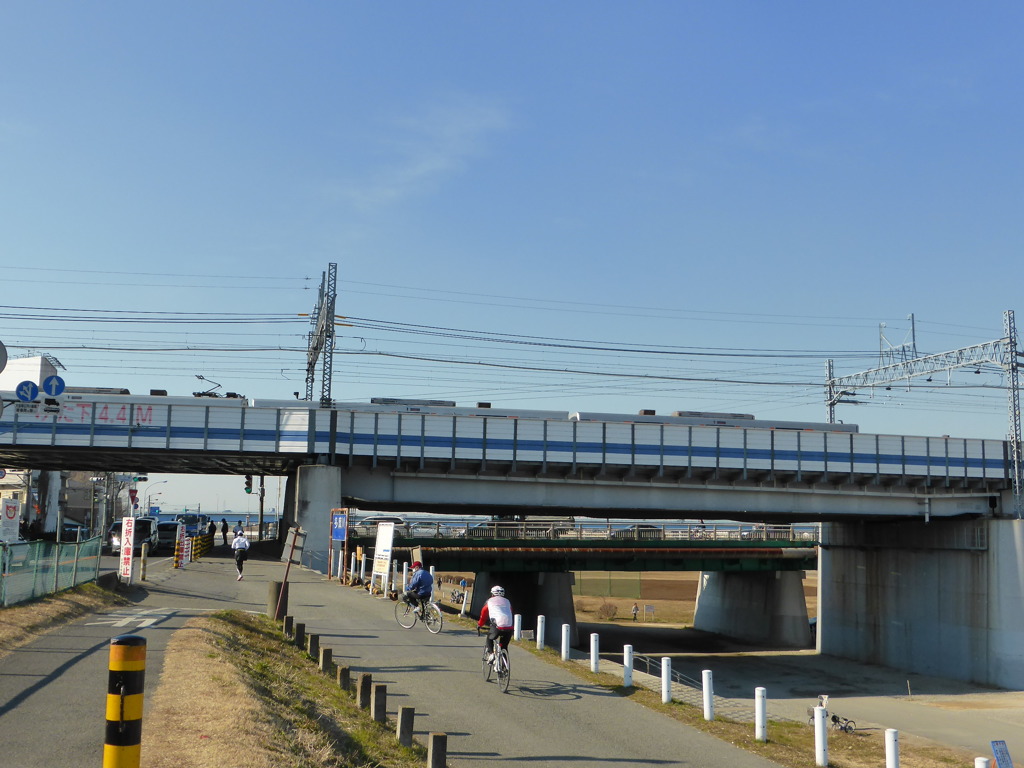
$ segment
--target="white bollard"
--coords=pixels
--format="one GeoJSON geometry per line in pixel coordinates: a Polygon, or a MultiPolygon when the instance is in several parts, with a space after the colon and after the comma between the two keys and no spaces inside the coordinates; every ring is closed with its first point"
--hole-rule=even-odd
{"type": "Polygon", "coordinates": [[[561,659],[567,662],[570,658],[570,632],[571,628],[570,624],[566,623],[561,626],[561,659]]]}
{"type": "Polygon", "coordinates": [[[990,759],[986,757],[976,757],[975,760],[974,768],[989,768],[990,764],[990,759]]]}
{"type": "Polygon", "coordinates": [[[350,579],[355,576],[356,570],[357,561],[357,557],[356,553],[352,553],[350,560],[349,577],[350,579]]]}
{"type": "Polygon", "coordinates": [[[827,721],[827,712],[825,708],[821,706],[815,706],[814,712],[815,766],[828,767],[827,721]]]}
{"type": "Polygon", "coordinates": [[[599,635],[593,632],[590,636],[590,664],[591,672],[596,673],[599,671],[599,635]]]}
{"type": "Polygon", "coordinates": [[[766,689],[758,686],[755,690],[755,740],[759,742],[767,742],[767,722],[766,699],[766,689]]]}
{"type": "Polygon", "coordinates": [[[462,605],[460,609],[460,616],[465,616],[467,612],[467,607],[471,600],[471,596],[472,592],[471,588],[466,588],[464,596],[462,605]]]}
{"type": "Polygon", "coordinates": [[[623,685],[627,687],[632,687],[633,683],[633,645],[624,645],[623,650],[623,685]]]}
{"type": "Polygon", "coordinates": [[[367,556],[363,555],[361,559],[360,566],[360,579],[365,582],[367,560],[367,556]]]}
{"type": "Polygon", "coordinates": [[[544,650],[545,646],[545,628],[546,620],[543,615],[538,615],[536,628],[536,650],[544,650]]]}
{"type": "Polygon", "coordinates": [[[403,563],[402,588],[403,593],[408,590],[409,572],[409,563],[403,563]]]}
{"type": "Polygon", "coordinates": [[[431,578],[431,586],[430,601],[434,601],[434,593],[436,586],[435,567],[431,564],[429,571],[431,578]]]}
{"type": "Polygon", "coordinates": [[[662,657],[661,661],[662,663],[662,703],[666,704],[672,702],[671,679],[671,657],[662,657]]]}
{"type": "Polygon", "coordinates": [[[885,729],[885,746],[886,768],[899,768],[899,751],[898,730],[894,729],[885,729]]]}
{"type": "Polygon", "coordinates": [[[704,719],[712,722],[715,718],[714,707],[712,670],[702,670],[703,701],[704,719]]]}
{"type": "Polygon", "coordinates": [[[514,615],[513,634],[513,639],[516,641],[522,641],[522,617],[519,613],[514,615]]]}

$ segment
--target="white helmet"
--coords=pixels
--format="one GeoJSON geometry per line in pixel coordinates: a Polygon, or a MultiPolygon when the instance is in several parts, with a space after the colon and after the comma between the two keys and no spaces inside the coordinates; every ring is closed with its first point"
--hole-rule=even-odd
{"type": "Polygon", "coordinates": [[[495,586],[491,588],[491,595],[496,596],[505,596],[505,589],[500,586],[495,586]]]}

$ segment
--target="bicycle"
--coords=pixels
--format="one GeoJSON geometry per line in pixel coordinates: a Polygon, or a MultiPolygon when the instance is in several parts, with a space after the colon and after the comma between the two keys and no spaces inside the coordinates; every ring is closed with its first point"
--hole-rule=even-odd
{"type": "MultiPolygon", "coordinates": [[[[854,720],[826,712],[826,717],[828,725],[831,729],[840,731],[851,734],[855,732],[856,728],[856,724],[854,720]]],[[[807,708],[808,724],[813,726],[814,722],[814,708],[807,708]]]]}
{"type": "Polygon", "coordinates": [[[399,625],[406,629],[412,628],[418,620],[422,621],[427,630],[433,634],[439,633],[443,626],[443,616],[438,605],[434,602],[425,600],[420,603],[422,614],[411,604],[403,598],[398,601],[395,606],[395,616],[399,625]]]}
{"type": "Polygon", "coordinates": [[[510,682],[510,662],[507,650],[500,637],[495,640],[492,660],[488,661],[486,655],[482,658],[482,673],[485,681],[489,683],[491,672],[494,671],[500,692],[507,693],[510,682]]]}
{"type": "Polygon", "coordinates": [[[830,725],[833,729],[842,731],[850,734],[854,733],[856,726],[855,721],[835,714],[830,715],[830,725]]]}

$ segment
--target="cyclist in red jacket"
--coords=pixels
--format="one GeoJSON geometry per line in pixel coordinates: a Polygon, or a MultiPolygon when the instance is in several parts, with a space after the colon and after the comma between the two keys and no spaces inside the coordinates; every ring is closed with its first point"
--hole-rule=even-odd
{"type": "Polygon", "coordinates": [[[503,647],[507,647],[512,635],[514,618],[510,602],[505,596],[505,589],[499,585],[491,588],[491,596],[484,605],[478,621],[478,628],[489,624],[489,629],[486,640],[485,651],[485,658],[489,662],[493,659],[494,641],[499,638],[503,647]]]}

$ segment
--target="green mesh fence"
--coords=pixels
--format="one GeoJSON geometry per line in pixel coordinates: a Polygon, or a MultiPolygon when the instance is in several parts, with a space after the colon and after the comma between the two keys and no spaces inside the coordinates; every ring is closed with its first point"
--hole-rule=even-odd
{"type": "Polygon", "coordinates": [[[61,543],[46,541],[0,544],[0,597],[5,607],[70,588],[82,583],[95,580],[99,574],[102,537],[96,537],[83,542],[61,543]]]}

